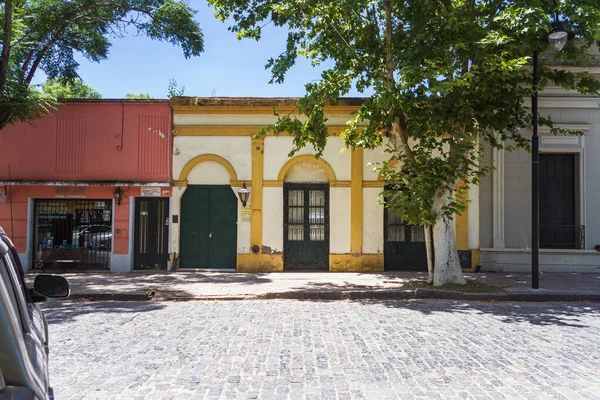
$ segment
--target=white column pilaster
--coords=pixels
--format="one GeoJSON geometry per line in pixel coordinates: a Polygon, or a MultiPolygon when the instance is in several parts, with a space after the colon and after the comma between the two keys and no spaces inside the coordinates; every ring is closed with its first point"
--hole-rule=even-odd
{"type": "Polygon", "coordinates": [[[504,161],[505,151],[502,149],[493,148],[493,164],[495,168],[493,172],[493,194],[493,248],[505,248],[505,232],[504,228],[505,222],[505,218],[504,211],[505,207],[504,200],[504,161]]]}

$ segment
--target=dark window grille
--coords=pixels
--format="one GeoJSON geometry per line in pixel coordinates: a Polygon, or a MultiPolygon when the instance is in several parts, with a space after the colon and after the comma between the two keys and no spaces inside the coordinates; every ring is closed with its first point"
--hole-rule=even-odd
{"type": "Polygon", "coordinates": [[[585,249],[585,226],[581,225],[540,225],[540,248],[557,249],[585,249]]]}
{"type": "Polygon", "coordinates": [[[35,224],[34,245],[35,261],[34,266],[40,265],[45,269],[57,269],[61,270],[76,269],[106,270],[110,269],[110,258],[112,251],[113,232],[112,227],[112,200],[79,200],[47,199],[35,201],[35,224]]]}

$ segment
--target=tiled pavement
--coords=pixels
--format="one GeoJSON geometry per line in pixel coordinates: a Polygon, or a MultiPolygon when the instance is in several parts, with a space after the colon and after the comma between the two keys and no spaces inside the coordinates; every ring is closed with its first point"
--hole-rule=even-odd
{"type": "Polygon", "coordinates": [[[50,323],[51,380],[57,399],[428,399],[600,399],[600,305],[596,303],[471,303],[436,300],[334,302],[275,300],[256,301],[128,302],[49,302],[43,305],[50,323]]]}
{"type": "MultiPolygon", "coordinates": [[[[196,298],[247,297],[281,293],[294,293],[301,297],[303,293],[319,291],[338,292],[344,290],[387,290],[402,289],[402,285],[413,279],[426,280],[426,274],[417,272],[347,273],[317,273],[313,272],[257,273],[208,272],[178,272],[174,273],[93,273],[65,274],[70,281],[72,292],[76,295],[110,294],[123,295],[137,294],[144,296],[148,290],[152,290],[163,296],[196,298]]],[[[540,281],[541,293],[563,293],[600,295],[600,274],[555,273],[541,274],[540,281]]],[[[466,278],[504,287],[507,292],[528,291],[531,284],[530,275],[525,273],[465,273],[466,278]]],[[[27,274],[28,279],[33,280],[34,274],[27,274]]]]}

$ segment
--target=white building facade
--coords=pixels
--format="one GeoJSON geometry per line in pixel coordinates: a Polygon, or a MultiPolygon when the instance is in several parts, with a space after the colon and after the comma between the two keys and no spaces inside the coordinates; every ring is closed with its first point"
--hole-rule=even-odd
{"type": "MultiPolygon", "coordinates": [[[[556,126],[585,132],[583,136],[556,136],[550,133],[548,128],[540,127],[540,266],[541,272],[600,272],[600,252],[596,250],[600,243],[600,199],[600,98],[596,96],[586,96],[573,92],[568,92],[556,87],[550,87],[539,95],[539,115],[551,117],[556,126]]],[[[490,149],[486,153],[486,163],[497,168],[482,181],[479,189],[481,264],[483,271],[531,271],[531,226],[532,182],[531,154],[522,150],[511,152],[490,149]]],[[[596,49],[592,54],[592,64],[586,68],[571,66],[555,66],[573,71],[587,71],[600,80],[600,55],[596,49]]],[[[552,59],[542,59],[542,63],[552,63],[552,59]]],[[[525,134],[531,136],[531,129],[526,129],[525,134]]]]}

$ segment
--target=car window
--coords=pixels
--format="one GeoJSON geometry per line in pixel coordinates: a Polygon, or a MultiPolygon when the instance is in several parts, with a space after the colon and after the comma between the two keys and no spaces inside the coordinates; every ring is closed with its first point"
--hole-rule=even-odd
{"type": "Polygon", "coordinates": [[[5,272],[8,279],[6,282],[12,289],[12,297],[17,305],[17,309],[20,314],[22,326],[25,332],[30,332],[29,314],[27,303],[26,289],[22,283],[21,279],[13,264],[10,256],[11,252],[3,240],[0,244],[2,248],[3,258],[3,263],[2,270],[5,272]]]}
{"type": "Polygon", "coordinates": [[[11,240],[6,236],[4,235],[0,237],[9,248],[7,255],[11,261],[12,266],[16,268],[17,276],[17,283],[23,295],[27,300],[29,296],[27,292],[26,285],[24,279],[24,274],[22,266],[18,254],[11,240]]]}
{"type": "Polygon", "coordinates": [[[14,290],[11,280],[8,268],[7,263],[4,258],[0,257],[0,278],[3,282],[7,290],[9,299],[13,308],[15,311],[19,309],[17,301],[17,297],[14,290]]]}

